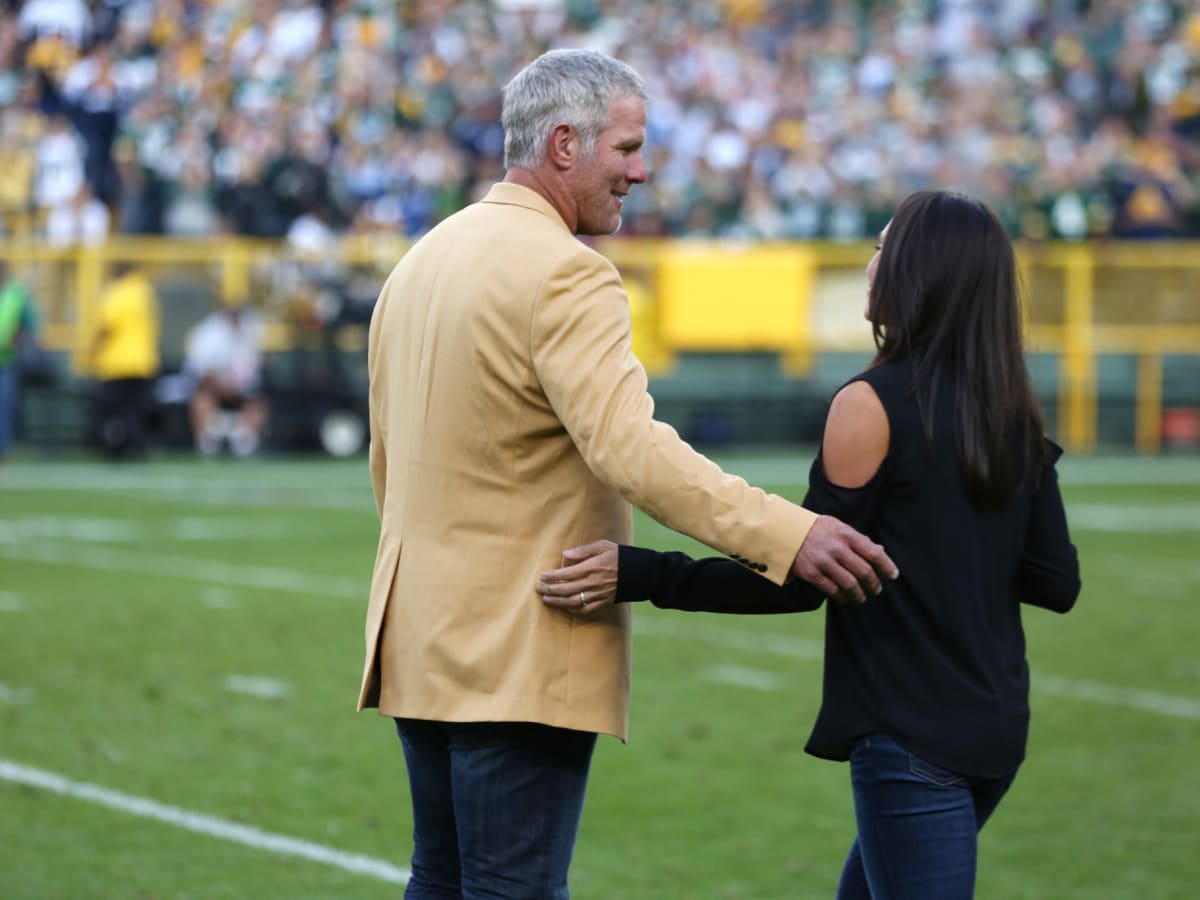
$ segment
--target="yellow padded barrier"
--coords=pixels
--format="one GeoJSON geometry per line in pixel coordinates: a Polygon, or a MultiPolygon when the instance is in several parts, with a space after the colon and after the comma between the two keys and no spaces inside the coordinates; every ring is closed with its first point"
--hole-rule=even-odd
{"type": "MultiPolygon", "coordinates": [[[[606,238],[591,242],[620,268],[629,292],[636,352],[652,375],[667,372],[679,352],[775,352],[790,375],[808,373],[814,353],[853,347],[870,350],[869,331],[859,317],[861,271],[872,253],[869,244],[797,243],[758,244],[606,238]]],[[[1025,244],[1019,247],[1022,277],[1029,290],[1027,321],[1030,350],[1059,355],[1058,435],[1072,451],[1088,451],[1096,445],[1097,359],[1100,354],[1133,354],[1137,359],[1136,443],[1140,451],[1155,452],[1161,447],[1163,354],[1200,355],[1200,244],[1193,242],[1108,242],[1069,244],[1025,244]]],[[[80,336],[87,332],[103,284],[112,264],[125,260],[145,267],[153,277],[204,283],[215,301],[245,296],[268,312],[270,349],[287,349],[300,338],[295,313],[315,287],[299,260],[280,243],[218,236],[203,240],[119,238],[95,248],[49,248],[26,236],[0,241],[0,258],[33,287],[44,317],[43,339],[51,349],[70,351],[78,365],[80,336]]],[[[385,234],[343,240],[333,262],[360,268],[380,284],[411,243],[385,234]]]]}
{"type": "Polygon", "coordinates": [[[659,340],[674,351],[773,351],[781,353],[787,369],[798,373],[806,370],[810,362],[810,309],[815,262],[812,250],[807,245],[736,245],[691,241],[664,244],[658,262],[657,292],[659,340]]]}

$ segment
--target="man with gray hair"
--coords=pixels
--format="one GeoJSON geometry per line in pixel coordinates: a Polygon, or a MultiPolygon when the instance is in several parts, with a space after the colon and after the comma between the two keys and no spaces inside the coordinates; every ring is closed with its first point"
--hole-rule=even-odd
{"type": "Polygon", "coordinates": [[[645,88],[632,68],[598,52],[559,49],[540,56],[511,80],[504,93],[506,176],[483,200],[437,225],[400,260],[381,292],[369,330],[371,473],[381,527],[366,624],[366,657],[359,702],[395,719],[408,769],[414,817],[414,848],[408,898],[564,898],[596,734],[626,737],[630,681],[630,610],[606,593],[578,597],[581,618],[542,603],[534,589],[540,573],[559,564],[563,548],[601,539],[630,542],[633,503],[667,525],[718,549],[777,584],[794,575],[811,581],[832,597],[859,600],[879,590],[879,573],[894,578],[895,568],[880,547],[835,519],[820,517],[725,473],[654,419],[646,374],[631,350],[629,309],[620,276],[608,261],[575,238],[616,232],[625,194],[648,177],[641,150],[646,136],[645,88]]]}

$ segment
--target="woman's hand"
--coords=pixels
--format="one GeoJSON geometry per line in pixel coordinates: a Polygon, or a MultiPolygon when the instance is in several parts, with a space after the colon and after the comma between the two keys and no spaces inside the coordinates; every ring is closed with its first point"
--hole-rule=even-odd
{"type": "Polygon", "coordinates": [[[619,552],[617,544],[606,539],[564,551],[563,556],[566,567],[542,573],[536,589],[546,605],[557,607],[575,614],[588,615],[613,604],[616,596],[619,552]]]}

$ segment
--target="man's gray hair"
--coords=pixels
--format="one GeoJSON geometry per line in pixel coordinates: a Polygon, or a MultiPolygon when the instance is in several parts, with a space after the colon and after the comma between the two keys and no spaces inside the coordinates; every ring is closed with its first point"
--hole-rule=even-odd
{"type": "Polygon", "coordinates": [[[569,123],[580,135],[583,152],[589,155],[595,152],[599,134],[611,124],[611,102],[627,96],[647,97],[643,81],[636,71],[626,64],[600,52],[580,49],[561,49],[547,52],[522,69],[504,88],[502,122],[505,132],[505,167],[535,168],[541,163],[551,131],[559,123],[569,123]]]}

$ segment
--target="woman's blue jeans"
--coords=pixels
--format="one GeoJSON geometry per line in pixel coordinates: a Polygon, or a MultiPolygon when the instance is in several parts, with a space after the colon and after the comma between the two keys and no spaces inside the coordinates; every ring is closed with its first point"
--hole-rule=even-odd
{"type": "Polygon", "coordinates": [[[968,900],[973,897],[977,862],[977,835],[1012,783],[1016,773],[1004,778],[986,779],[960,775],[915,756],[887,735],[873,734],[858,739],[851,750],[850,765],[858,834],[846,860],[837,893],[838,900],[968,900]]]}
{"type": "Polygon", "coordinates": [[[397,718],[397,730],[403,746],[408,771],[414,818],[414,847],[411,877],[404,896],[409,900],[567,900],[567,876],[581,817],[587,780],[596,734],[527,723],[451,723],[397,718]]]}

